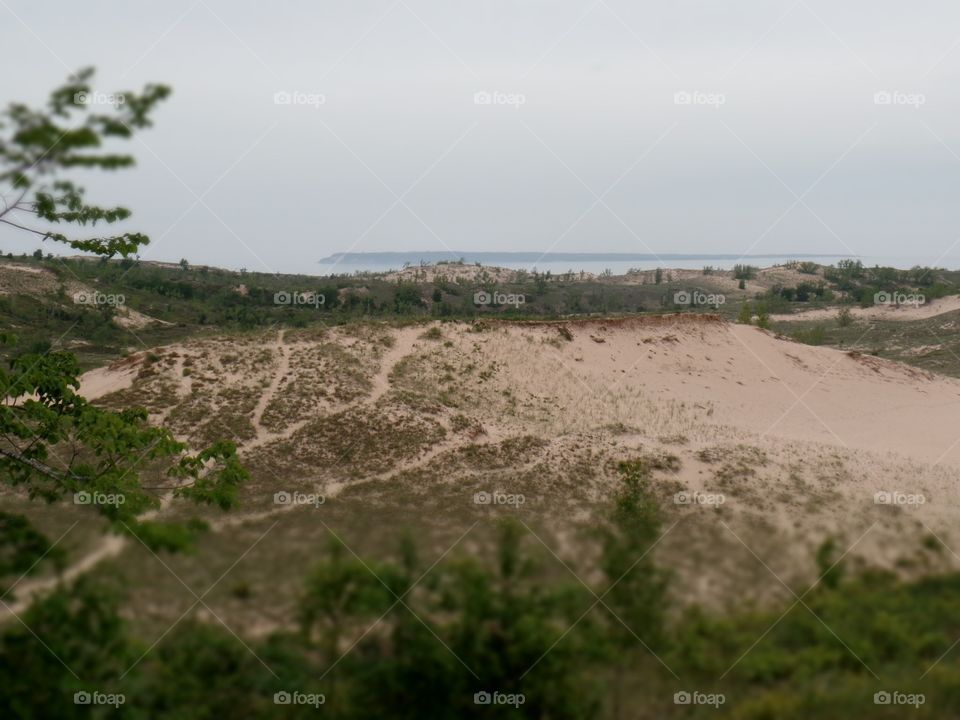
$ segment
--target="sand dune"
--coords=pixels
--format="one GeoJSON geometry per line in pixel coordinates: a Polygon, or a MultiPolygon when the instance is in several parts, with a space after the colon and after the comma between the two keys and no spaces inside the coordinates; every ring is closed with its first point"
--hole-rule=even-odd
{"type": "MultiPolygon", "coordinates": [[[[760,329],[701,314],[676,315],[535,322],[432,323],[397,328],[378,324],[313,331],[289,330],[260,337],[204,339],[155,350],[152,363],[142,353],[83,376],[82,392],[105,403],[161,404],[151,414],[189,443],[212,436],[234,438],[253,476],[243,495],[242,510],[226,519],[211,518],[215,533],[241,524],[270,522],[297,509],[271,502],[278,488],[323,494],[339,508],[425,501],[424,516],[442,518],[464,506],[479,488],[521,493],[532,499],[527,508],[564,533],[571,523],[590,523],[590,508],[604,503],[617,484],[616,462],[639,457],[672,457],[654,477],[667,514],[685,523],[657,548],[661,558],[676,570],[679,597],[708,604],[736,602],[745,586],[770,581],[766,569],[740,559],[741,540],[764,549],[771,568],[793,582],[809,581],[815,570],[810,558],[826,536],[850,543],[867,533],[851,555],[888,568],[931,567],[932,559],[910,564],[930,531],[959,547],[951,533],[960,518],[960,381],[873,357],[796,343],[760,329]],[[723,494],[723,508],[697,508],[673,503],[676,492],[723,494]],[[921,493],[924,505],[906,508],[876,504],[877,492],[921,493]]],[[[782,588],[775,583],[755,591],[775,595],[782,588]]]]}
{"type": "Polygon", "coordinates": [[[540,335],[540,341],[559,337],[557,326],[504,326],[489,354],[504,366],[504,384],[533,393],[542,378],[553,378],[558,407],[584,418],[594,417],[645,426],[651,419],[643,405],[636,405],[636,414],[617,412],[617,404],[632,396],[643,397],[659,409],[680,402],[694,423],[735,428],[764,436],[820,442],[845,448],[886,452],[891,450],[924,462],[960,462],[957,420],[960,416],[960,382],[893,362],[823,347],[813,347],[782,339],[758,328],[687,316],[653,322],[647,320],[566,324],[574,340],[557,344],[524,342],[524,335],[540,335]]]}
{"type": "MultiPolygon", "coordinates": [[[[824,443],[850,449],[900,453],[923,462],[960,463],[960,381],[880,358],[793,342],[754,327],[727,323],[709,316],[678,315],[659,318],[576,321],[560,323],[495,323],[490,331],[477,335],[462,324],[440,326],[455,340],[450,348],[415,340],[422,326],[392,331],[398,343],[385,360],[392,365],[402,356],[471,354],[479,365],[497,368],[485,403],[478,395],[476,410],[488,423],[523,426],[529,431],[538,404],[553,417],[546,425],[583,429],[618,422],[644,427],[654,421],[650,411],[663,414],[669,406],[683,406],[684,424],[731,428],[762,436],[824,443]],[[529,409],[508,414],[499,409],[500,388],[510,388],[515,395],[530,398],[529,409]],[[573,336],[569,342],[561,337],[561,325],[573,336]]],[[[83,375],[81,392],[94,399],[132,385],[137,371],[137,357],[83,375]]],[[[374,374],[371,403],[387,392],[386,378],[374,374]]],[[[282,367],[279,373],[297,375],[298,367],[282,367]]],[[[277,387],[268,384],[265,393],[277,387]]]]}
{"type": "MultiPolygon", "coordinates": [[[[922,305],[875,305],[868,308],[850,308],[851,315],[857,319],[901,321],[910,321],[921,320],[960,310],[960,295],[936,299],[922,305]]],[[[771,315],[771,320],[778,321],[804,320],[803,321],[836,319],[840,306],[802,311],[796,313],[771,315]]]]}

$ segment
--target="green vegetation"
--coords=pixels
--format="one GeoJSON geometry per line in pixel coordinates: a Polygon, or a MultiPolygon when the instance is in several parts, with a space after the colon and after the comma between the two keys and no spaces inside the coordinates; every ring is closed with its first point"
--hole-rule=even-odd
{"type": "Polygon", "coordinates": [[[758,269],[754,266],[743,264],[734,265],[732,273],[734,278],[740,280],[750,280],[756,278],[758,269]]]}
{"type": "Polygon", "coordinates": [[[131,155],[100,151],[104,142],[113,139],[131,139],[136,131],[151,127],[150,116],[157,104],[170,95],[169,86],[149,85],[140,93],[127,92],[114,94],[122,99],[109,114],[90,112],[86,99],[91,93],[92,68],[84,68],[51,93],[46,108],[32,108],[20,103],[11,103],[0,115],[0,183],[19,193],[13,203],[5,203],[0,215],[0,223],[101,256],[129,255],[150,241],[142,233],[127,233],[103,237],[72,238],[63,233],[43,228],[51,225],[67,225],[79,228],[94,227],[101,223],[109,225],[129,218],[131,211],[121,207],[106,208],[85,203],[83,188],[63,177],[64,172],[78,168],[94,168],[112,171],[131,167],[135,161],[131,155]],[[39,225],[24,225],[12,219],[17,211],[35,216],[39,225]]]}
{"type": "MultiPolygon", "coordinates": [[[[130,533],[154,548],[182,549],[194,536],[200,525],[141,521],[139,516],[160,504],[156,496],[141,485],[141,475],[146,466],[163,478],[173,495],[226,509],[234,504],[238,485],[247,478],[233,443],[217,441],[195,454],[168,429],[149,425],[145,409],[108,410],[92,404],[78,394],[80,368],[73,354],[54,350],[47,339],[23,338],[4,332],[0,339],[8,364],[0,369],[0,475],[7,485],[24,488],[31,498],[51,503],[72,496],[75,504],[88,505],[108,521],[115,532],[130,533]]],[[[119,169],[132,166],[133,156],[99,151],[107,138],[130,139],[136,130],[150,127],[150,113],[170,92],[165,86],[149,85],[141,94],[127,93],[113,115],[88,114],[83,98],[91,92],[88,68],[51,93],[46,109],[32,109],[15,102],[2,112],[0,148],[0,183],[10,183],[19,195],[0,212],[0,223],[106,257],[131,254],[150,240],[139,232],[103,237],[69,238],[62,233],[28,227],[12,221],[8,214],[18,209],[48,224],[83,227],[115,223],[131,215],[124,207],[104,208],[84,203],[82,186],[56,177],[73,168],[119,169]],[[78,124],[76,114],[85,116],[78,124]]],[[[32,572],[48,558],[49,542],[24,516],[4,515],[2,533],[5,575],[0,580],[6,584],[32,551],[35,562],[23,571],[32,572]]],[[[14,304],[4,298],[8,310],[14,304]]]]}
{"type": "Polygon", "coordinates": [[[826,328],[822,325],[816,325],[811,328],[798,330],[791,336],[796,340],[805,344],[818,346],[824,344],[826,335],[826,328]]]}
{"type": "MultiPolygon", "coordinates": [[[[389,557],[359,558],[337,534],[302,580],[297,627],[241,641],[218,623],[186,619],[151,648],[153,637],[139,638],[120,614],[118,588],[85,580],[32,606],[21,625],[7,627],[0,639],[0,710],[6,718],[85,717],[89,709],[68,702],[75,692],[124,693],[117,716],[135,718],[277,717],[276,692],[323,697],[322,713],[332,718],[480,718],[497,711],[525,718],[637,718],[714,716],[746,719],[856,716],[946,718],[960,713],[960,662],[950,650],[960,632],[955,610],[960,598],[960,574],[905,582],[888,573],[849,570],[840,561],[835,542],[827,541],[816,554],[820,580],[783,606],[759,609],[747,605],[720,616],[697,608],[671,612],[669,577],[648,552],[663,532],[646,461],[620,465],[621,485],[605,522],[593,534],[599,574],[589,573],[592,560],[567,561],[586,586],[563,568],[528,527],[513,520],[498,524],[492,537],[474,536],[475,551],[456,550],[439,563],[420,558],[415,543],[405,537],[389,557]],[[873,705],[874,692],[922,693],[920,708],[873,705]],[[722,693],[720,707],[675,705],[675,692],[722,693]],[[517,706],[493,708],[474,702],[477,692],[513,696],[517,706]]],[[[293,717],[312,716],[311,704],[285,708],[293,717]]]]}

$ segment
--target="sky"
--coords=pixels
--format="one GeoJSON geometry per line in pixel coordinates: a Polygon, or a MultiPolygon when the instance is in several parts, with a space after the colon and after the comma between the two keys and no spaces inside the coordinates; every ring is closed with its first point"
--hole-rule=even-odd
{"type": "MultiPolygon", "coordinates": [[[[70,1],[0,0],[0,100],[41,104],[49,91],[80,66],[96,66],[95,90],[107,94],[159,81],[173,86],[173,95],[156,113],[155,126],[124,146],[137,156],[137,168],[113,174],[79,172],[91,200],[128,206],[135,213],[125,227],[153,237],[142,258],[275,272],[321,272],[320,258],[336,252],[424,250],[843,254],[960,268],[960,111],[960,4],[943,0],[910,4],[885,0],[760,0],[644,2],[617,0],[473,0],[328,0],[324,2],[213,0],[70,1]]],[[[22,253],[39,247],[37,239],[0,227],[0,249],[22,253]]]]}

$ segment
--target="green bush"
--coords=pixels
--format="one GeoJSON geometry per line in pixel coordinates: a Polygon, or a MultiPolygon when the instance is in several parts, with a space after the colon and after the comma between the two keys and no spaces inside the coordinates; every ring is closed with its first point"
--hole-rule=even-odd
{"type": "Polygon", "coordinates": [[[795,331],[792,336],[794,340],[805,344],[817,346],[824,344],[826,332],[824,325],[817,325],[809,329],[803,329],[795,331]]]}

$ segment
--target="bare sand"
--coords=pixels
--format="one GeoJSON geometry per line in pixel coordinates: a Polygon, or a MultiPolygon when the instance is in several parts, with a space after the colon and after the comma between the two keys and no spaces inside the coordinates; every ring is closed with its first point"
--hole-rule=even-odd
{"type": "Polygon", "coordinates": [[[407,489],[426,494],[436,482],[463,487],[464,499],[478,487],[509,490],[518,477],[527,477],[557,532],[571,532],[571,522],[589,522],[590,506],[606,503],[617,482],[616,461],[638,457],[675,456],[677,467],[654,476],[668,514],[685,523],[657,548],[676,571],[679,595],[706,603],[736,601],[745,583],[771,596],[783,589],[743,546],[755,548],[773,570],[791,583],[812,582],[816,547],[827,537],[839,538],[843,548],[857,543],[850,557],[899,571],[953,564],[952,552],[916,559],[932,533],[960,551],[960,537],[951,536],[960,518],[960,381],[871,356],[797,343],[752,326],[731,324],[714,315],[676,315],[538,322],[434,323],[397,328],[333,328],[316,337],[295,329],[252,341],[227,338],[192,341],[164,354],[144,379],[134,377],[135,359],[84,375],[83,389],[96,397],[148,381],[176,388],[177,403],[211,402],[200,418],[226,411],[216,393],[243,389],[253,427],[237,442],[243,459],[272,469],[248,497],[249,508],[210,524],[215,532],[297,511],[265,501],[279,486],[320,493],[339,503],[407,489]],[[392,449],[389,439],[367,439],[390,453],[388,462],[369,472],[356,460],[284,470],[279,465],[314,452],[318,438],[302,429],[319,417],[337,415],[355,420],[358,433],[372,414],[391,418],[400,413],[420,412],[446,429],[442,439],[404,451],[392,449]],[[500,467],[465,471],[462,453],[532,439],[537,443],[529,455],[519,454],[500,467]],[[676,491],[725,494],[722,509],[675,506],[670,500],[676,491]],[[877,504],[876,493],[920,493],[924,505],[907,508],[877,504]],[[343,395],[325,391],[340,384],[353,368],[366,378],[361,390],[343,395]],[[306,363],[310,352],[322,351],[342,364],[306,363]],[[221,361],[232,356],[246,357],[247,364],[225,371],[221,361]],[[203,399],[183,384],[202,380],[203,399]],[[182,377],[186,357],[194,373],[182,377]],[[422,399],[405,406],[411,392],[422,399]]]}
{"type": "MultiPolygon", "coordinates": [[[[895,321],[913,321],[926,319],[960,310],[960,295],[936,299],[922,305],[875,305],[868,308],[862,308],[858,307],[850,308],[851,316],[856,319],[895,321]]],[[[835,320],[842,306],[801,311],[796,313],[771,315],[771,320],[778,321],[806,321],[835,320]]]]}

